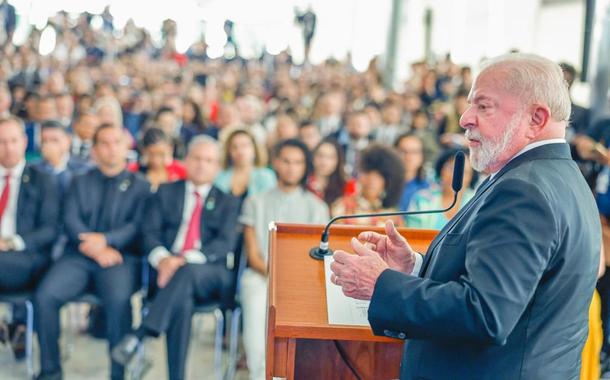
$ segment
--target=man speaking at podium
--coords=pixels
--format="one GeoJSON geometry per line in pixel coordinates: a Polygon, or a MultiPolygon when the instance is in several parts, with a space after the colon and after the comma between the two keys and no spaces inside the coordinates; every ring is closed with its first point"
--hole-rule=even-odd
{"type": "Polygon", "coordinates": [[[474,83],[469,96],[470,105],[459,120],[469,142],[471,166],[490,175],[473,198],[441,231],[431,244],[425,257],[414,251],[388,221],[385,235],[366,231],[351,242],[355,255],[336,251],[332,280],[347,296],[371,300],[368,316],[374,334],[406,339],[400,379],[578,379],[581,351],[587,336],[588,310],[595,285],[600,253],[601,229],[593,197],[571,156],[564,138],[570,112],[570,98],[560,67],[549,60],[534,55],[510,54],[489,60],[474,83]]]}

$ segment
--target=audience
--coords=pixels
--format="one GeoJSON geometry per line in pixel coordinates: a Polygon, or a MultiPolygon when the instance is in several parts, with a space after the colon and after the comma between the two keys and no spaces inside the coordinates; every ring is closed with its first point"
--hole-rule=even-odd
{"type": "Polygon", "coordinates": [[[258,144],[253,134],[244,129],[235,129],[228,136],[224,144],[224,152],[223,169],[216,178],[215,185],[224,192],[239,198],[243,201],[246,197],[270,190],[276,186],[276,177],[272,170],[266,167],[267,161],[267,157],[266,153],[258,144]]]}
{"type": "Polygon", "coordinates": [[[186,178],[186,172],[183,164],[177,160],[173,158],[173,141],[163,130],[155,128],[151,128],[145,131],[140,142],[140,147],[141,155],[138,163],[132,163],[128,165],[128,170],[132,172],[142,172],[150,184],[152,191],[156,191],[161,184],[181,180],[186,178]]]}
{"type": "MultiPolygon", "coordinates": [[[[413,195],[408,207],[408,211],[439,210],[448,208],[453,202],[455,194],[452,187],[455,156],[458,150],[446,150],[438,159],[435,165],[435,173],[437,181],[428,188],[420,190],[413,195]]],[[[473,170],[468,159],[466,159],[464,169],[462,190],[458,194],[456,207],[442,213],[419,215],[411,215],[406,217],[406,226],[412,228],[435,229],[440,230],[474,195],[471,185],[477,181],[473,176],[473,170]]]]}
{"type": "Polygon", "coordinates": [[[148,336],[157,337],[166,332],[169,374],[169,380],[185,379],[186,373],[185,369],[191,330],[191,321],[195,304],[222,297],[223,292],[227,287],[230,277],[227,267],[227,255],[235,249],[237,234],[238,200],[212,185],[220,167],[221,146],[208,136],[197,136],[190,142],[185,161],[187,180],[161,185],[148,204],[145,216],[146,224],[143,228],[143,247],[148,256],[148,262],[155,270],[156,280],[152,285],[159,289],[150,306],[148,314],[144,318],[140,327],[124,338],[111,355],[116,362],[126,365],[135,354],[138,342],[148,336]]]}
{"type": "Polygon", "coordinates": [[[73,133],[70,151],[73,156],[85,161],[91,161],[91,150],[93,137],[97,127],[99,124],[99,119],[95,113],[87,109],[82,111],[75,120],[73,124],[73,133]]]}
{"type": "Polygon", "coordinates": [[[273,165],[278,178],[277,187],[262,193],[250,196],[246,199],[239,221],[244,225],[244,247],[248,261],[248,267],[242,276],[241,293],[244,323],[243,330],[244,346],[251,380],[265,380],[266,318],[268,285],[268,227],[271,222],[282,223],[308,223],[321,224],[329,220],[328,206],[305,188],[306,179],[311,170],[311,158],[306,146],[298,140],[292,139],[278,143],[273,149],[273,165]]]}
{"type": "Polygon", "coordinates": [[[411,200],[414,194],[420,190],[427,189],[430,185],[426,175],[425,160],[423,145],[423,141],[418,136],[408,133],[400,136],[396,139],[395,146],[397,151],[402,158],[405,170],[405,179],[404,186],[398,206],[400,211],[407,211],[411,200]]]}
{"type": "MultiPolygon", "coordinates": [[[[23,121],[13,116],[0,119],[0,186],[2,190],[0,196],[0,294],[33,290],[42,276],[51,263],[51,248],[57,237],[60,199],[52,177],[25,161],[26,139],[23,121]]],[[[6,328],[8,335],[3,338],[14,343],[19,343],[19,347],[13,345],[15,358],[23,358],[23,335],[18,333],[25,329],[19,326],[25,325],[25,308],[17,304],[13,309],[12,321],[6,328]]]]}
{"type": "MultiPolygon", "coordinates": [[[[112,124],[101,124],[93,136],[93,148],[97,164],[97,168],[75,178],[66,197],[63,223],[68,239],[65,253],[55,262],[38,287],[34,300],[36,311],[36,328],[40,345],[40,372],[38,379],[62,379],[61,357],[58,343],[60,332],[59,309],[66,303],[87,292],[91,292],[100,297],[104,308],[107,325],[107,338],[111,350],[131,328],[132,314],[130,298],[138,287],[140,261],[138,257],[137,235],[141,225],[144,202],[149,195],[149,185],[143,178],[126,170],[127,146],[125,132],[112,124]]],[[[123,366],[113,361],[111,368],[111,379],[124,379],[123,366]]]]}
{"type": "Polygon", "coordinates": [[[312,173],[307,180],[307,188],[325,202],[329,207],[340,197],[353,195],[356,190],[356,183],[354,179],[349,179],[345,173],[344,168],[345,167],[343,153],[341,149],[335,140],[326,138],[313,150],[313,169],[312,173]]]}
{"type": "Polygon", "coordinates": [[[67,192],[73,177],[86,171],[90,166],[87,162],[75,157],[70,154],[71,138],[68,132],[62,124],[57,121],[45,121],[41,126],[41,160],[35,164],[37,168],[55,177],[58,186],[59,194],[62,200],[67,192]]]}
{"type": "MultiPolygon", "coordinates": [[[[331,207],[331,216],[358,214],[393,212],[397,211],[396,206],[401,195],[404,181],[404,166],[398,155],[390,148],[383,145],[372,144],[363,151],[360,162],[357,190],[355,194],[339,198],[331,207]]],[[[395,225],[402,225],[402,219],[398,216],[391,217],[370,217],[339,221],[344,223],[366,225],[384,225],[386,220],[393,220],[395,225]]]]}
{"type": "MultiPolygon", "coordinates": [[[[81,15],[76,25],[60,12],[48,24],[57,31],[57,49],[47,56],[38,55],[39,31],[35,30],[21,47],[8,43],[0,45],[0,174],[13,167],[24,174],[10,173],[10,184],[21,183],[7,196],[6,217],[17,222],[0,224],[0,273],[0,292],[35,288],[36,321],[41,351],[41,379],[61,378],[58,313],[61,306],[87,291],[101,297],[108,323],[108,339],[112,349],[130,331],[131,311],[128,300],[137,288],[140,272],[138,255],[143,252],[155,270],[159,292],[152,302],[151,314],[135,332],[136,339],[168,333],[170,379],[183,377],[192,303],[225,292],[224,254],[235,249],[242,235],[223,225],[240,212],[248,267],[243,275],[241,301],[244,307],[244,336],[247,359],[253,379],[264,377],[264,322],[267,288],[267,228],[269,222],[326,223],[330,206],[333,215],[373,212],[443,208],[452,203],[451,177],[454,152],[467,144],[457,121],[467,105],[472,76],[470,67],[457,65],[447,57],[437,62],[415,61],[401,91],[385,90],[377,59],[362,73],[356,71],[348,60],[296,65],[288,51],[274,56],[264,52],[259,59],[211,59],[201,41],[190,47],[185,55],[177,53],[171,38],[165,38],[159,47],[152,40],[150,32],[130,22],[122,29],[113,29],[110,12],[104,12],[104,33],[93,29],[91,15],[81,15]],[[203,216],[199,240],[186,256],[181,254],[195,201],[183,197],[189,183],[209,190],[203,216]],[[203,276],[191,268],[218,268],[208,280],[185,286],[187,276],[203,276]],[[54,257],[61,256],[45,274],[52,249],[54,257]],[[267,165],[266,155],[272,151],[274,173],[267,165]],[[226,206],[232,210],[219,218],[213,216],[226,206]],[[183,194],[180,209],[175,206],[175,194],[183,194]],[[149,187],[157,191],[148,202],[149,187]],[[152,252],[165,252],[168,257],[154,256],[152,252]],[[174,297],[175,291],[192,297],[174,297]],[[157,216],[142,220],[142,214],[157,216]]],[[[596,193],[604,227],[610,214],[609,118],[591,123],[588,110],[574,106],[568,138],[575,159],[596,193]]],[[[411,227],[440,229],[458,210],[458,206],[447,213],[417,217],[352,219],[349,224],[378,225],[388,218],[411,227]]],[[[600,278],[601,313],[607,342],[610,320],[610,274],[600,278]]],[[[464,205],[473,194],[469,184],[476,184],[476,175],[467,164],[464,185],[457,204],[464,205]]],[[[119,346],[110,376],[120,378],[130,354],[119,346]]],[[[602,371],[610,369],[610,345],[603,344],[602,371]]],[[[563,63],[564,74],[570,87],[576,78],[576,69],[563,63]]],[[[23,321],[16,308],[15,321],[23,321]]]]}

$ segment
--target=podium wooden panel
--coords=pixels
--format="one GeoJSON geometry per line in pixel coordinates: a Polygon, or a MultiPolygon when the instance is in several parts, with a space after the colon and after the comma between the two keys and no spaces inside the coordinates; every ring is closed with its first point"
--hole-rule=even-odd
{"type": "MultiPolygon", "coordinates": [[[[291,224],[279,224],[270,226],[270,262],[267,355],[266,374],[268,380],[274,377],[293,379],[354,379],[353,375],[341,358],[334,341],[338,343],[362,379],[393,379],[399,377],[399,365],[402,352],[403,341],[373,335],[369,327],[334,325],[328,323],[324,268],[323,261],[313,260],[309,255],[310,248],[318,245],[323,226],[291,224]]],[[[332,250],[341,249],[350,251],[349,240],[364,230],[383,232],[382,228],[354,226],[333,226],[331,230],[329,242],[332,250]]],[[[406,237],[413,248],[424,253],[438,231],[426,230],[400,229],[401,234],[406,237]]]]}

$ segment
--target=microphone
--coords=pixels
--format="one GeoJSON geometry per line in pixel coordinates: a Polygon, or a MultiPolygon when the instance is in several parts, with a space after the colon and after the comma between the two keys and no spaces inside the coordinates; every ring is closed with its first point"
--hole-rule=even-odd
{"type": "Polygon", "coordinates": [[[356,218],[375,217],[402,216],[441,213],[448,211],[454,207],[457,202],[458,194],[461,190],[463,185],[463,176],[464,172],[465,156],[463,152],[459,151],[456,154],[454,158],[454,168],[452,182],[452,188],[454,192],[454,198],[450,206],[444,209],[436,210],[412,211],[406,211],[379,213],[364,214],[344,215],[337,216],[333,218],[327,223],[321,236],[319,247],[314,247],[309,251],[309,255],[314,259],[319,260],[323,260],[325,256],[332,255],[332,250],[330,250],[328,241],[329,235],[329,229],[332,224],[339,220],[356,218]]]}

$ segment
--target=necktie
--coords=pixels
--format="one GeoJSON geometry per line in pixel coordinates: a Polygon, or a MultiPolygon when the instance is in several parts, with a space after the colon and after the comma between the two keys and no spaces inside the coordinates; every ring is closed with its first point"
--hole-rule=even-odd
{"type": "Polygon", "coordinates": [[[195,247],[195,243],[200,239],[201,233],[200,229],[201,225],[202,203],[202,199],[200,194],[198,192],[194,192],[195,201],[195,205],[189,222],[187,231],[182,251],[183,255],[187,251],[192,249],[195,247]]]}
{"type": "Polygon", "coordinates": [[[0,222],[2,218],[6,208],[7,208],[9,199],[10,191],[10,181],[11,177],[9,172],[5,176],[5,184],[1,195],[0,196],[0,222]]]}

